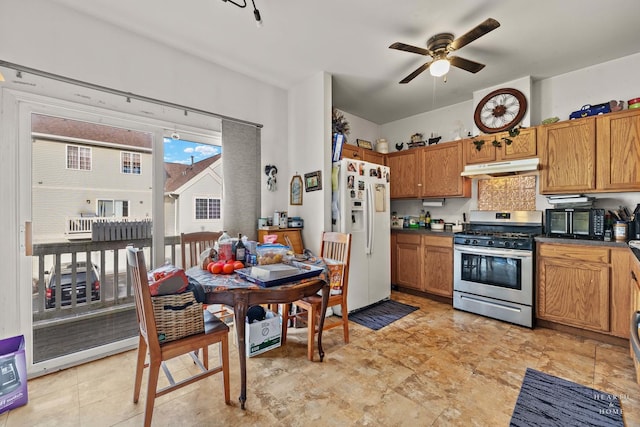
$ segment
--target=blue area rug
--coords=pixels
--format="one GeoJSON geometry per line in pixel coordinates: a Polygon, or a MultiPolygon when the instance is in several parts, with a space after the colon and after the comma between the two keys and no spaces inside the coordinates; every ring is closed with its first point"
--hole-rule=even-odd
{"type": "Polygon", "coordinates": [[[392,300],[386,300],[359,311],[349,314],[349,320],[371,329],[378,330],[386,326],[418,309],[418,307],[408,305],[392,300]]]}
{"type": "Polygon", "coordinates": [[[523,427],[551,426],[566,427],[573,426],[624,427],[619,397],[609,394],[529,368],[527,368],[523,382],[512,416],[510,426],[523,427]]]}

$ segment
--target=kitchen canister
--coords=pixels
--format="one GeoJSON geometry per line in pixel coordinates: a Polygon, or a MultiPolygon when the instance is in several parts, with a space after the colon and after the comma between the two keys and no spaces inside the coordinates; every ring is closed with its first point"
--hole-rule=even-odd
{"type": "Polygon", "coordinates": [[[376,144],[375,148],[376,152],[385,154],[388,153],[388,142],[383,138],[376,140],[376,144]]]}
{"type": "Polygon", "coordinates": [[[623,221],[616,221],[613,226],[613,230],[614,240],[619,241],[626,241],[627,237],[627,233],[628,227],[627,223],[623,221]]]}

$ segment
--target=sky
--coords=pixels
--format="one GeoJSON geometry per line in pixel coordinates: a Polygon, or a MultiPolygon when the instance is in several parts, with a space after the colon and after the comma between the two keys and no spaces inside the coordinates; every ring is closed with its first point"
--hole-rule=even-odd
{"type": "Polygon", "coordinates": [[[190,164],[192,155],[194,157],[193,162],[195,163],[220,153],[222,151],[220,146],[210,145],[192,142],[180,139],[164,138],[164,162],[190,164]]]}

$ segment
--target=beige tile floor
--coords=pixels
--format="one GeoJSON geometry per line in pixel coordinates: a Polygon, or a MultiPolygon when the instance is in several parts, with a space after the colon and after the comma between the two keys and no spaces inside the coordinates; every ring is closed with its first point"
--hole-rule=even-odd
{"type": "MultiPolygon", "coordinates": [[[[343,344],[340,329],[328,330],[324,336],[326,356],[323,363],[306,361],[306,329],[291,329],[285,346],[248,359],[248,394],[246,411],[241,410],[237,401],[240,386],[237,349],[231,349],[231,406],[224,405],[221,378],[217,375],[157,399],[152,424],[158,426],[447,426],[508,426],[526,368],[530,367],[619,396],[627,426],[640,426],[640,395],[628,349],[543,328],[529,329],[454,310],[448,305],[394,291],[392,299],[419,306],[419,310],[379,331],[373,331],[351,322],[351,343],[343,344]]],[[[30,403],[0,416],[0,427],[30,426],[141,426],[143,421],[144,390],[138,405],[131,402],[136,352],[132,351],[28,381],[30,403]]],[[[189,357],[173,360],[169,367],[176,376],[193,366],[189,357]]]]}

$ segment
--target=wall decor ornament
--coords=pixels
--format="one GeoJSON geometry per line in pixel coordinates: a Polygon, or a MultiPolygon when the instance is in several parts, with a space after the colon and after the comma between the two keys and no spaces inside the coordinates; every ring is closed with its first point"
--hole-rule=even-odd
{"type": "Polygon", "coordinates": [[[314,191],[322,189],[321,174],[321,170],[304,174],[305,180],[305,191],[307,192],[314,191]]]}
{"type": "Polygon", "coordinates": [[[276,166],[274,165],[266,165],[265,168],[265,173],[267,176],[267,189],[270,191],[276,191],[277,189],[277,180],[276,176],[278,171],[276,166]]]}
{"type": "Polygon", "coordinates": [[[296,173],[297,174],[293,176],[290,183],[290,205],[303,205],[303,184],[302,177],[296,173]]]}

